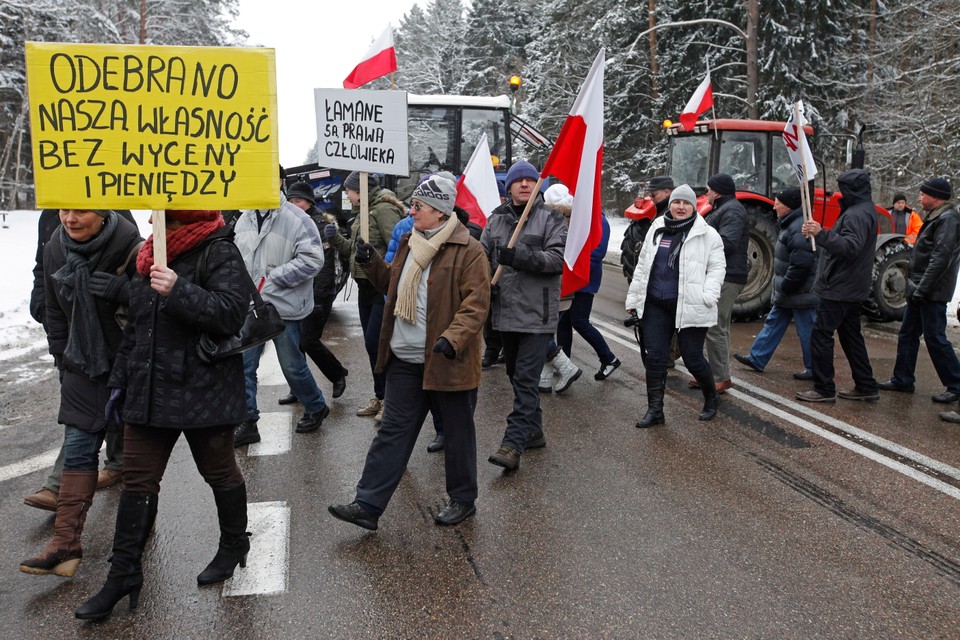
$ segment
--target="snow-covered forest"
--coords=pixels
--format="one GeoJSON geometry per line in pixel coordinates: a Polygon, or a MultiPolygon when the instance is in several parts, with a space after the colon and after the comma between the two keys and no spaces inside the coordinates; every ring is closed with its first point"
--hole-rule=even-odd
{"type": "MultiPolygon", "coordinates": [[[[395,34],[399,63],[397,87],[415,93],[459,93],[478,96],[509,93],[508,78],[517,73],[524,81],[516,96],[519,113],[551,137],[555,136],[599,47],[607,48],[605,180],[607,209],[618,210],[636,194],[638,181],[663,169],[665,142],[660,123],[676,117],[706,72],[707,60],[711,69],[717,117],[785,119],[793,100],[803,98],[816,133],[813,146],[833,177],[843,167],[849,137],[864,125],[868,168],[874,176],[875,198],[884,205],[894,191],[914,193],[922,178],[937,174],[956,182],[960,174],[960,111],[954,103],[960,80],[960,0],[815,0],[742,0],[724,3],[704,0],[423,0],[404,17],[395,34]]],[[[24,40],[209,45],[243,44],[245,35],[230,27],[236,0],[0,0],[0,180],[0,209],[29,206],[32,183],[22,61],[24,40]],[[20,202],[12,201],[19,182],[20,202]],[[140,8],[149,7],[143,22],[140,8]]],[[[386,88],[386,79],[371,84],[369,88],[386,88]]]]}

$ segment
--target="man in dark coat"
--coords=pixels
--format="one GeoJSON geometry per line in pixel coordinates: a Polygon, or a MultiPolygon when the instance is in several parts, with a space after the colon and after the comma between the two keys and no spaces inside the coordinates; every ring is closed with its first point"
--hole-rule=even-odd
{"type": "Polygon", "coordinates": [[[960,214],[950,200],[953,191],[944,178],[931,178],[920,186],[920,203],[927,215],[918,235],[910,260],[907,302],[898,337],[897,356],[892,378],[879,384],[879,389],[912,393],[915,387],[915,369],[922,335],[937,373],[946,391],[933,397],[934,402],[953,403],[960,400],[960,361],[946,335],[946,304],[953,298],[960,266],[960,214]]]}
{"type": "Polygon", "coordinates": [[[870,296],[877,228],[876,208],[871,198],[870,176],[864,169],[851,169],[838,176],[841,214],[833,229],[826,230],[815,220],[806,220],[801,228],[806,238],[815,237],[818,248],[823,251],[814,290],[820,298],[811,340],[811,352],[813,360],[813,389],[796,392],[797,399],[808,402],[834,403],[837,396],[848,400],[877,401],[880,397],[861,330],[859,305],[870,296]],[[849,362],[855,386],[853,390],[837,392],[834,380],[834,332],[838,335],[843,350],[849,362]]]}
{"type": "Polygon", "coordinates": [[[775,249],[773,304],[747,355],[733,354],[736,360],[758,372],[763,372],[793,320],[795,324],[803,356],[804,370],[793,374],[797,380],[812,380],[812,357],[810,351],[810,342],[818,299],[812,292],[816,274],[817,256],[808,239],[804,238],[801,231],[803,220],[800,188],[792,188],[780,192],[775,199],[774,207],[781,229],[775,249]]]}
{"type": "MultiPolygon", "coordinates": [[[[633,277],[641,245],[652,221],[646,218],[632,221],[625,231],[621,246],[621,263],[624,275],[629,283],[633,277]]],[[[646,193],[654,204],[656,212],[654,218],[662,216],[667,211],[670,195],[675,187],[673,180],[670,176],[655,176],[649,180],[646,193]]]]}

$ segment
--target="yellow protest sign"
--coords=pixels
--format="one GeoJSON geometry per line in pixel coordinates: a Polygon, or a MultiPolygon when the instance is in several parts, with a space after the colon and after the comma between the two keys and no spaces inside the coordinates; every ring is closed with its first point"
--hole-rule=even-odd
{"type": "Polygon", "coordinates": [[[43,208],[214,209],[275,208],[279,201],[275,57],[273,49],[48,43],[27,42],[26,61],[37,206],[43,208]]]}

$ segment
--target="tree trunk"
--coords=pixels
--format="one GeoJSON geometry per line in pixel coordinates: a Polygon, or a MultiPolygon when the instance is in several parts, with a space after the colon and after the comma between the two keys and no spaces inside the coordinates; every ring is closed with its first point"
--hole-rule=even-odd
{"type": "Polygon", "coordinates": [[[759,87],[758,54],[757,32],[759,19],[759,13],[758,0],[745,0],[747,22],[746,29],[747,37],[745,45],[746,51],[747,77],[747,92],[748,118],[753,119],[759,119],[759,113],[757,105],[757,99],[759,87]]]}

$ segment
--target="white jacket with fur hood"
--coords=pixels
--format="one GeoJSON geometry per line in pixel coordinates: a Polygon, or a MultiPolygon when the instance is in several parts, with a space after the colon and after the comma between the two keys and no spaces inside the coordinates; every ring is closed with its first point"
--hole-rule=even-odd
{"type": "MultiPolygon", "coordinates": [[[[679,292],[675,327],[679,329],[691,327],[711,327],[717,323],[718,313],[717,305],[725,275],[726,264],[722,239],[716,231],[707,224],[699,214],[694,214],[696,218],[681,248],[680,257],[679,292]]],[[[643,317],[649,278],[660,243],[654,241],[654,232],[664,226],[664,217],[660,216],[654,221],[646,234],[628,292],[625,305],[628,312],[635,309],[639,317],[643,317]]]]}

